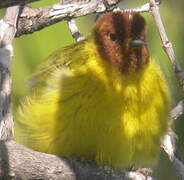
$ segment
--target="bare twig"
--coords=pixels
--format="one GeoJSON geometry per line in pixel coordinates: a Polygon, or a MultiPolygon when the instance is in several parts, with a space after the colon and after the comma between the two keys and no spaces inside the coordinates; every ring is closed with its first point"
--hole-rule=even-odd
{"type": "Polygon", "coordinates": [[[175,72],[176,76],[180,83],[182,90],[184,90],[184,73],[179,63],[176,58],[171,42],[169,41],[165,31],[164,25],[163,25],[159,11],[159,8],[156,3],[155,0],[150,0],[150,9],[152,14],[158,30],[160,35],[161,40],[163,45],[163,47],[165,51],[168,56],[171,63],[175,72]]]}
{"type": "MultiPolygon", "coordinates": [[[[150,3],[147,3],[139,7],[131,9],[126,9],[124,10],[131,11],[129,10],[134,11],[139,13],[150,12],[150,7],[151,9],[150,3]]],[[[159,4],[159,2],[155,3],[158,4],[159,4]]],[[[120,10],[118,7],[117,10],[120,10]]],[[[115,10],[116,10],[116,9],[115,8],[115,10]]]]}
{"type": "MultiPolygon", "coordinates": [[[[69,20],[76,17],[83,16],[94,13],[99,12],[103,12],[107,10],[106,5],[102,0],[83,0],[85,1],[74,2],[67,4],[66,3],[58,4],[51,6],[47,7],[39,8],[24,7],[19,19],[18,28],[16,36],[20,36],[24,34],[32,33],[46,27],[58,22],[65,20],[69,20]]],[[[117,4],[119,0],[110,0],[114,3],[111,4],[113,5],[117,4]]]]}
{"type": "Polygon", "coordinates": [[[184,114],[184,100],[183,100],[179,102],[176,106],[171,112],[170,114],[172,119],[176,120],[178,118],[182,115],[184,114]]]}
{"type": "Polygon", "coordinates": [[[12,42],[16,32],[16,27],[19,9],[19,6],[15,6],[7,9],[6,15],[5,15],[4,19],[0,20],[0,139],[6,139],[10,137],[12,133],[12,117],[10,105],[11,91],[11,86],[10,67],[13,54],[12,42]]]}
{"type": "Polygon", "coordinates": [[[162,145],[162,147],[164,150],[168,155],[170,160],[172,161],[175,155],[176,150],[177,146],[177,139],[178,139],[176,134],[175,134],[170,128],[164,138],[162,145]]]}
{"type": "Polygon", "coordinates": [[[180,158],[178,151],[177,141],[178,139],[177,135],[170,129],[166,135],[165,135],[162,145],[162,147],[168,156],[173,166],[176,170],[176,172],[178,176],[179,179],[183,180],[184,178],[184,164],[182,160],[180,158]]]}
{"type": "Polygon", "coordinates": [[[72,19],[68,21],[68,25],[73,38],[78,42],[79,41],[84,39],[84,36],[82,36],[78,29],[78,28],[74,19],[72,19]]]}
{"type": "MultiPolygon", "coordinates": [[[[178,79],[183,90],[184,90],[184,73],[177,60],[173,49],[172,46],[171,42],[169,41],[165,31],[164,25],[163,25],[159,11],[159,8],[156,3],[155,0],[150,0],[150,10],[152,14],[158,30],[163,46],[163,47],[165,51],[168,56],[171,63],[175,72],[176,76],[178,79]]],[[[163,148],[167,154],[170,160],[175,168],[180,179],[184,179],[184,165],[182,161],[178,158],[176,153],[177,151],[177,146],[176,141],[177,143],[177,137],[175,133],[171,130],[169,130],[167,134],[165,136],[163,143],[163,148]]],[[[180,108],[182,103],[180,103],[176,108],[175,107],[171,113],[171,115],[174,119],[176,118],[181,114],[183,110],[182,108],[180,108]],[[178,112],[178,108],[180,110],[182,110],[181,112],[178,112]]]]}

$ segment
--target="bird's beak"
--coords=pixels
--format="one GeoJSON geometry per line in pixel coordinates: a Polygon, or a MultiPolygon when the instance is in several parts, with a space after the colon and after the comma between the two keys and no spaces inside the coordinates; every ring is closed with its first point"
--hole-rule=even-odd
{"type": "Polygon", "coordinates": [[[139,46],[147,45],[147,43],[145,41],[138,39],[137,40],[133,40],[128,43],[129,46],[134,47],[141,47],[139,46]]]}

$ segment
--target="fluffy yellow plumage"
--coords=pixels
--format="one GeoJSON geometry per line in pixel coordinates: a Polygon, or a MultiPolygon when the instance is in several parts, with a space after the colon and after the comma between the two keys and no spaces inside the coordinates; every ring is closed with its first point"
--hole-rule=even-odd
{"type": "MultiPolygon", "coordinates": [[[[32,86],[30,94],[26,97],[18,111],[15,123],[15,137],[16,141],[38,151],[65,156],[71,156],[84,157],[95,161],[100,165],[109,165],[115,168],[125,168],[131,165],[140,166],[152,165],[159,155],[160,143],[162,137],[167,129],[167,122],[170,104],[167,86],[162,74],[156,64],[152,61],[147,62],[143,57],[140,64],[134,62],[129,64],[125,63],[122,66],[115,61],[115,57],[119,58],[118,54],[114,54],[110,51],[106,53],[114,55],[114,59],[107,59],[101,51],[102,47],[97,36],[98,29],[102,28],[99,24],[108,29],[108,23],[110,23],[111,17],[118,15],[117,21],[123,17],[124,24],[131,22],[129,26],[135,26],[130,17],[139,19],[143,19],[139,14],[130,12],[115,12],[108,14],[101,18],[95,27],[92,34],[85,40],[58,51],[52,55],[47,63],[40,67],[33,77],[31,86],[32,86]],[[124,70],[125,64],[128,71],[124,70]]],[[[146,49],[143,49],[144,43],[139,47],[135,47],[129,51],[123,59],[131,61],[139,59],[138,54],[134,53],[134,49],[141,48],[143,56],[146,49]]],[[[102,37],[103,47],[107,48],[106,41],[102,37]]],[[[111,32],[110,41],[116,39],[111,32]]],[[[136,41],[137,45],[141,42],[136,41]]],[[[126,47],[131,46],[126,44],[126,47]]]]}

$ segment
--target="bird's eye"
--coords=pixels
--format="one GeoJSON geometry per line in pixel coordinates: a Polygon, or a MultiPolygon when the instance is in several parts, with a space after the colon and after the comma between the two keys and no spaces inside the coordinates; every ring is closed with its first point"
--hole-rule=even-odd
{"type": "Polygon", "coordinates": [[[111,40],[114,41],[118,40],[117,39],[117,38],[116,34],[112,33],[109,34],[111,40]]]}

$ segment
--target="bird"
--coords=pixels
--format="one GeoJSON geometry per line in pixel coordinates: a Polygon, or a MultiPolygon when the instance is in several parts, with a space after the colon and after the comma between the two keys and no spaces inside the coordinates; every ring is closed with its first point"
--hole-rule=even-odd
{"type": "Polygon", "coordinates": [[[30,83],[30,90],[23,100],[17,110],[14,125],[15,132],[14,138],[17,142],[34,150],[51,154],[68,157],[81,157],[93,161],[100,166],[109,166],[115,169],[123,169],[131,166],[138,167],[152,167],[156,165],[159,158],[161,142],[168,129],[168,122],[171,100],[168,86],[164,76],[159,67],[150,56],[148,44],[146,40],[147,34],[147,26],[144,17],[139,13],[132,11],[121,11],[107,12],[97,20],[89,35],[83,40],[58,50],[49,56],[46,62],[40,65],[31,78],[30,83]]]}

